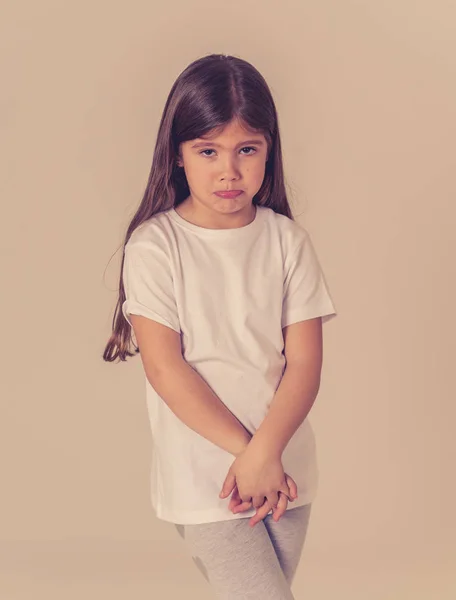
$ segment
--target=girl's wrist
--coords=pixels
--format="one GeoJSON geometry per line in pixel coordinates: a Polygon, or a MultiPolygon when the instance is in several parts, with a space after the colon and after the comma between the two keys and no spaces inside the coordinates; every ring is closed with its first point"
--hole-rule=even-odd
{"type": "Polygon", "coordinates": [[[239,438],[238,442],[233,448],[232,454],[237,458],[248,446],[252,437],[247,431],[246,431],[245,435],[239,438]]]}
{"type": "Polygon", "coordinates": [[[253,435],[249,441],[250,451],[254,453],[264,457],[268,460],[276,460],[274,459],[282,460],[282,454],[279,450],[274,444],[266,443],[264,439],[260,436],[253,435]]]}

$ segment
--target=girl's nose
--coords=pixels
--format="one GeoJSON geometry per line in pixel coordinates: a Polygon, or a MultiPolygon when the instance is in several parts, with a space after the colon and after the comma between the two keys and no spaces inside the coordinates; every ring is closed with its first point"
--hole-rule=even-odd
{"type": "Polygon", "coordinates": [[[224,180],[231,180],[239,178],[239,170],[237,165],[235,161],[231,159],[231,160],[227,159],[223,165],[220,174],[220,178],[224,180]]]}

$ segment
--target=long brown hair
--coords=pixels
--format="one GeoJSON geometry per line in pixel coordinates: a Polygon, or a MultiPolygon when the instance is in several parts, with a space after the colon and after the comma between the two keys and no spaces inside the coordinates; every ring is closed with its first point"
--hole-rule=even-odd
{"type": "MultiPolygon", "coordinates": [[[[164,108],[159,128],[148,181],[142,200],[128,227],[123,245],[123,251],[133,231],[142,223],[158,213],[179,205],[190,193],[184,170],[177,162],[181,143],[201,137],[215,130],[221,129],[235,118],[246,127],[264,134],[268,144],[268,157],[262,186],[252,200],[254,204],[270,208],[276,212],[293,219],[286,192],[277,111],[269,88],[263,76],[249,63],[237,57],[221,54],[212,54],[192,62],[179,76],[172,87],[164,108]]],[[[123,361],[139,352],[138,346],[134,345],[134,352],[129,352],[132,341],[132,331],[122,312],[122,306],[126,298],[122,277],[124,258],[123,252],[120,270],[119,295],[112,322],[112,334],[103,353],[103,360],[111,362],[119,358],[123,361]]]]}

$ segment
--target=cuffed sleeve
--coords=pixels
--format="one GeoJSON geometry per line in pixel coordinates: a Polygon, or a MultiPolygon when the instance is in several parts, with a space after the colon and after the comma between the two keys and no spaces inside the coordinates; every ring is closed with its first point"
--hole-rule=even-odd
{"type": "Polygon", "coordinates": [[[284,286],[282,313],[282,328],[296,322],[318,317],[322,317],[323,324],[338,315],[323,273],[315,250],[309,235],[306,231],[304,236],[287,265],[284,286]]]}
{"type": "Polygon", "coordinates": [[[145,316],[180,333],[180,327],[177,308],[174,293],[170,263],[165,250],[149,241],[126,245],[123,269],[123,280],[126,298],[122,306],[123,315],[131,326],[130,315],[135,314],[145,316]]]}

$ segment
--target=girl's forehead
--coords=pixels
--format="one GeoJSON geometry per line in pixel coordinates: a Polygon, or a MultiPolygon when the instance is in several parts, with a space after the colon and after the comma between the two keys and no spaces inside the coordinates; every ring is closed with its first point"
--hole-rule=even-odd
{"type": "Polygon", "coordinates": [[[239,136],[243,137],[248,136],[263,136],[262,132],[261,132],[250,127],[247,124],[239,122],[238,120],[234,120],[229,123],[216,128],[202,135],[196,139],[209,140],[213,140],[219,137],[227,136],[228,137],[235,136],[239,136]]]}

